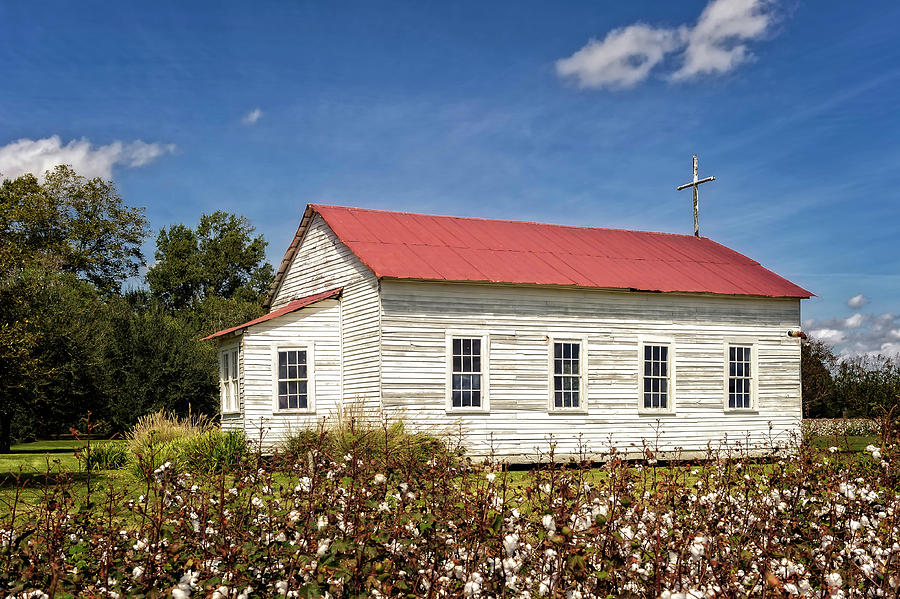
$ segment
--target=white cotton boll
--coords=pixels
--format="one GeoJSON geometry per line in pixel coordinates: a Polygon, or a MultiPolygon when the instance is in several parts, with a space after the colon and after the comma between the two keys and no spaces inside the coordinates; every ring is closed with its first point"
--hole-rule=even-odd
{"type": "Polygon", "coordinates": [[[872,452],[872,457],[876,460],[880,460],[882,457],[882,455],[879,450],[876,450],[872,452]]]}
{"type": "Polygon", "coordinates": [[[555,532],[556,528],[555,521],[552,515],[547,514],[542,518],[541,522],[544,528],[550,533],[555,532]]]}
{"type": "Polygon", "coordinates": [[[320,557],[325,555],[329,548],[331,540],[327,538],[320,541],[319,540],[317,554],[320,557]]]}
{"type": "Polygon", "coordinates": [[[222,585],[217,588],[213,593],[211,599],[227,599],[229,595],[229,587],[222,585]]]}
{"type": "Polygon", "coordinates": [[[842,586],[843,582],[841,575],[837,572],[833,572],[826,576],[826,584],[830,587],[835,588],[839,588],[842,586]]]}
{"type": "Polygon", "coordinates": [[[851,532],[855,533],[860,527],[860,522],[856,520],[851,519],[849,523],[849,526],[851,530],[851,532]]]}
{"type": "Polygon", "coordinates": [[[318,516],[317,525],[317,530],[321,530],[327,526],[328,522],[327,518],[323,515],[318,516]]]}
{"type": "Polygon", "coordinates": [[[408,483],[404,482],[401,482],[398,486],[401,491],[401,492],[406,493],[408,492],[409,487],[408,483]]]}
{"type": "Polygon", "coordinates": [[[312,482],[310,478],[304,476],[299,479],[298,484],[295,488],[295,492],[309,492],[311,488],[311,482],[312,482]]]}
{"type": "Polygon", "coordinates": [[[503,547],[506,555],[510,557],[514,556],[518,549],[519,539],[518,535],[514,534],[509,534],[504,537],[503,543],[503,547]]]}
{"type": "Polygon", "coordinates": [[[692,559],[698,561],[704,556],[705,552],[705,537],[695,537],[689,548],[691,555],[692,559]]]}
{"type": "Polygon", "coordinates": [[[387,479],[385,475],[381,473],[377,473],[374,477],[373,481],[375,485],[380,485],[385,483],[387,479]]]}
{"type": "Polygon", "coordinates": [[[390,509],[390,505],[387,501],[383,501],[378,505],[378,509],[379,513],[389,513],[391,508],[390,509]]]}
{"type": "Polygon", "coordinates": [[[635,535],[631,527],[630,526],[626,526],[620,529],[620,534],[625,540],[629,541],[633,539],[635,535]]]}
{"type": "Polygon", "coordinates": [[[280,595],[286,595],[288,591],[288,587],[287,582],[282,580],[275,583],[274,587],[276,592],[280,595]]]}
{"type": "Polygon", "coordinates": [[[489,483],[493,483],[494,482],[496,478],[496,474],[492,473],[488,473],[485,478],[486,478],[489,483]]]}
{"type": "Polygon", "coordinates": [[[143,575],[144,569],[142,566],[137,566],[133,569],[132,574],[132,578],[137,579],[141,577],[143,575]]]}
{"type": "Polygon", "coordinates": [[[840,450],[839,449],[839,448],[835,446],[832,446],[828,448],[828,451],[831,453],[835,453],[840,450]]]}

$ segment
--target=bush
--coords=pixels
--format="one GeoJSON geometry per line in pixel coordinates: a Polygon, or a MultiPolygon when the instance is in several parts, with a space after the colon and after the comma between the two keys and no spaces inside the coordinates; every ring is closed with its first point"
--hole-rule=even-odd
{"type": "Polygon", "coordinates": [[[211,473],[222,470],[231,470],[243,463],[249,455],[248,443],[243,431],[223,431],[214,425],[210,419],[204,416],[195,416],[182,418],[160,412],[141,418],[129,436],[129,448],[132,458],[132,471],[139,479],[167,462],[179,472],[191,472],[211,473]]]}
{"type": "Polygon", "coordinates": [[[303,429],[292,433],[280,443],[279,449],[283,456],[295,461],[306,458],[309,453],[324,454],[335,460],[340,460],[347,455],[376,464],[385,469],[397,469],[413,472],[421,470],[437,458],[451,459],[462,453],[447,433],[406,432],[402,419],[390,422],[368,416],[352,409],[340,410],[329,426],[322,425],[316,429],[303,429]]]}
{"type": "Polygon", "coordinates": [[[129,459],[129,455],[127,445],[120,441],[103,441],[92,443],[81,448],[75,453],[81,471],[106,470],[113,470],[125,467],[129,459]]]}

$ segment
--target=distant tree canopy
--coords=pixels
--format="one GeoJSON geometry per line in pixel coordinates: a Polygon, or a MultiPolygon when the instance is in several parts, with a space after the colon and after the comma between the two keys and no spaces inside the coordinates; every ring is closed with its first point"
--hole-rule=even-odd
{"type": "Polygon", "coordinates": [[[179,224],[160,231],[155,265],[145,275],[148,288],[122,292],[123,283],[138,276],[145,261],[140,249],[148,233],[144,209],[127,206],[111,181],[81,178],[70,167],[62,166],[47,172],[42,180],[29,174],[0,183],[0,452],[8,451],[12,437],[25,438],[64,432],[88,414],[108,432],[126,430],[144,413],[161,409],[178,412],[217,412],[216,349],[200,337],[263,314],[261,300],[273,277],[273,269],[265,260],[266,243],[246,218],[222,212],[202,216],[196,230],[179,224]]]}
{"type": "Polygon", "coordinates": [[[813,340],[801,349],[801,369],[803,400],[803,412],[805,417],[862,417],[879,418],[892,409],[900,412],[900,357],[861,355],[841,358],[835,355],[831,347],[820,341],[813,340]]]}
{"type": "Polygon", "coordinates": [[[140,247],[147,234],[147,224],[143,208],[127,207],[113,183],[99,178],[85,179],[65,165],[47,172],[42,183],[30,173],[0,184],[0,241],[7,260],[16,261],[19,265],[41,263],[54,270],[71,273],[91,283],[102,293],[117,292],[126,279],[137,275],[144,262],[140,247]]]}
{"type": "Polygon", "coordinates": [[[266,242],[261,235],[254,236],[255,229],[245,217],[217,211],[202,215],[196,231],[182,224],[161,229],[157,238],[156,262],[147,274],[147,280],[152,294],[172,310],[195,308],[206,299],[211,297],[257,303],[262,300],[274,276],[272,266],[265,261],[266,242]]]}

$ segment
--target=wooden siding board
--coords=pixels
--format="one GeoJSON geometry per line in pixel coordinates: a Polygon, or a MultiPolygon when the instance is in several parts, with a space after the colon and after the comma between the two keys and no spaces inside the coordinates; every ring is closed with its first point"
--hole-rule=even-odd
{"type": "Polygon", "coordinates": [[[427,428],[463,426],[468,430],[468,444],[473,455],[486,455],[491,449],[515,460],[532,447],[545,446],[551,433],[561,452],[577,450],[577,435],[594,445],[606,445],[611,437],[620,449],[639,447],[645,441],[657,442],[655,427],[665,431],[659,448],[704,451],[708,443],[735,443],[749,439],[758,444],[769,444],[772,436],[783,442],[798,430],[800,414],[799,344],[786,336],[786,330],[799,326],[799,300],[621,293],[590,290],[539,289],[461,284],[383,281],[381,304],[382,336],[382,395],[386,411],[401,410],[410,424],[427,428]],[[448,414],[445,406],[446,362],[445,331],[457,329],[481,331],[490,334],[490,414],[473,415],[448,414]],[[588,336],[588,412],[576,414],[548,413],[548,337],[588,336]],[[638,415],[639,343],[640,336],[667,337],[675,342],[675,415],[638,415]],[[754,338],[758,348],[759,391],[756,413],[724,413],[724,342],[729,337],[754,338]]]}

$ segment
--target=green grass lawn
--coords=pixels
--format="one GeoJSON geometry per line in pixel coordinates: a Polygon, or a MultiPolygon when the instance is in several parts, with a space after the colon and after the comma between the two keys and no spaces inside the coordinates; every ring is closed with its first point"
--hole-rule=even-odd
{"type": "MultiPolygon", "coordinates": [[[[15,496],[17,487],[21,490],[20,498],[27,504],[34,505],[39,502],[42,490],[47,485],[53,485],[63,478],[71,478],[75,483],[76,492],[86,488],[87,473],[81,472],[75,452],[85,446],[85,441],[69,440],[61,441],[42,441],[13,445],[9,454],[0,454],[0,513],[5,512],[9,500],[15,496]]],[[[92,478],[99,486],[106,483],[113,484],[127,476],[124,472],[105,471],[91,473],[92,478]]],[[[120,443],[123,441],[93,441],[90,443],[120,443]]]]}
{"type": "Polygon", "coordinates": [[[813,446],[818,448],[825,449],[832,447],[836,447],[843,452],[858,452],[865,451],[865,447],[871,444],[878,446],[882,443],[878,436],[819,436],[812,439],[813,446]]]}

